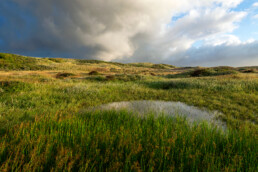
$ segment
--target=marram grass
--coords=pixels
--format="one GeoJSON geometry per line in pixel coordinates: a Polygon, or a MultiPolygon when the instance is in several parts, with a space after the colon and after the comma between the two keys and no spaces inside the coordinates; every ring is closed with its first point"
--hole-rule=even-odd
{"type": "Polygon", "coordinates": [[[150,115],[146,118],[138,118],[127,112],[123,111],[119,112],[110,111],[106,112],[85,113],[74,116],[62,116],[58,115],[52,116],[44,116],[36,117],[34,122],[25,122],[8,129],[8,130],[0,139],[0,171],[257,171],[257,153],[258,145],[256,131],[245,128],[241,128],[237,130],[222,131],[205,123],[189,126],[185,120],[180,118],[171,118],[162,116],[157,119],[150,115]]]}

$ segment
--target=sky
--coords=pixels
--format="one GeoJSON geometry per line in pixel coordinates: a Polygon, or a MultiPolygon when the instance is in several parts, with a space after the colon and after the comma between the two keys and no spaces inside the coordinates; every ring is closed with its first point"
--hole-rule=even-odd
{"type": "Polygon", "coordinates": [[[122,62],[126,63],[139,62],[165,63],[180,66],[258,66],[258,0],[151,0],[72,0],[1,0],[0,5],[0,52],[19,54],[28,56],[43,57],[57,57],[87,59],[93,59],[122,62]]]}

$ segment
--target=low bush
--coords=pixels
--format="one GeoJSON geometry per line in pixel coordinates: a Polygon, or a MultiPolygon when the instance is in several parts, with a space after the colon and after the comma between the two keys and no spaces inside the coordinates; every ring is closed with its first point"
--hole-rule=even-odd
{"type": "Polygon", "coordinates": [[[248,69],[241,72],[245,73],[256,73],[255,69],[248,69]]]}
{"type": "Polygon", "coordinates": [[[117,78],[113,75],[108,75],[107,77],[106,75],[106,79],[109,81],[115,80],[117,78]]]}
{"type": "Polygon", "coordinates": [[[72,73],[58,73],[57,75],[56,73],[56,78],[60,79],[69,77],[74,76],[76,75],[72,73]]]}
{"type": "Polygon", "coordinates": [[[195,70],[190,73],[190,76],[194,77],[209,76],[214,76],[225,75],[236,74],[237,72],[234,68],[228,67],[218,67],[214,68],[209,68],[199,69],[195,70]]]}
{"type": "Polygon", "coordinates": [[[93,71],[89,72],[89,75],[99,75],[101,74],[97,71],[93,71]]]}

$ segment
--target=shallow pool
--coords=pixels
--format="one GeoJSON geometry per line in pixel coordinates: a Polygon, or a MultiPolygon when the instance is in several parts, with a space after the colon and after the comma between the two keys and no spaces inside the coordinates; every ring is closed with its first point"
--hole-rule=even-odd
{"type": "Polygon", "coordinates": [[[225,127],[225,124],[217,118],[222,114],[217,111],[211,111],[206,109],[202,109],[192,106],[190,106],[184,103],[178,102],[155,101],[142,100],[144,101],[133,101],[115,102],[107,104],[106,104],[89,109],[92,110],[115,110],[117,111],[126,110],[136,115],[143,116],[146,114],[150,114],[150,113],[156,116],[158,115],[175,116],[180,116],[184,117],[190,122],[197,122],[206,121],[211,123],[214,124],[225,127]]]}

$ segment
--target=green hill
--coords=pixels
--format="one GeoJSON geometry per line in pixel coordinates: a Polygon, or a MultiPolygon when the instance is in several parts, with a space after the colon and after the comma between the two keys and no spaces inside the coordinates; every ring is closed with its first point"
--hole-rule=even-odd
{"type": "Polygon", "coordinates": [[[39,63],[40,59],[36,58],[23,56],[17,55],[12,54],[0,53],[0,70],[41,70],[52,69],[48,66],[40,65],[39,63]]]}

